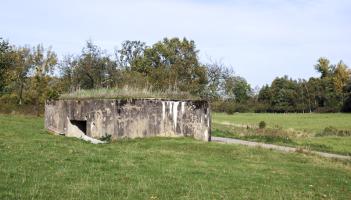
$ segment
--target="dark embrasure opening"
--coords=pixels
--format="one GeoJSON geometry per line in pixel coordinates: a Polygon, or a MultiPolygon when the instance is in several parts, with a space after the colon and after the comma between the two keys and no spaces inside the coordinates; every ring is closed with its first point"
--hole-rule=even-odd
{"type": "Polygon", "coordinates": [[[87,127],[87,121],[83,120],[70,120],[71,124],[77,126],[84,134],[88,134],[86,133],[87,127]]]}

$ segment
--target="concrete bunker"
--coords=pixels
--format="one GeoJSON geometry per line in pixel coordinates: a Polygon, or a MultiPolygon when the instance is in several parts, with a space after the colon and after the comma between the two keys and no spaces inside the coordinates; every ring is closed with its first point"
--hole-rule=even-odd
{"type": "Polygon", "coordinates": [[[186,136],[205,141],[210,141],[211,137],[211,116],[209,102],[202,100],[175,100],[153,99],[93,99],[63,100],[50,100],[46,102],[45,109],[45,128],[57,134],[65,135],[71,137],[77,137],[91,141],[93,140],[98,143],[98,139],[109,137],[113,140],[117,140],[123,138],[137,138],[157,136],[176,137],[186,136]]]}

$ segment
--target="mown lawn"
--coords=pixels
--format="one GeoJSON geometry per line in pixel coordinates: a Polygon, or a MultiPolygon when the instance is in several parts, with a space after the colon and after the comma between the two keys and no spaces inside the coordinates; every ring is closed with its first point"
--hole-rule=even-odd
{"type": "Polygon", "coordinates": [[[283,114],[239,113],[231,115],[220,113],[213,113],[212,118],[212,125],[213,135],[217,136],[237,138],[246,140],[262,142],[289,146],[300,147],[313,150],[336,153],[346,155],[351,155],[351,136],[346,136],[342,137],[338,136],[317,136],[327,127],[333,127],[340,130],[347,130],[351,132],[351,114],[334,113],[330,114],[283,114]],[[270,130],[278,130],[272,137],[262,136],[259,133],[255,135],[246,135],[242,133],[247,132],[247,126],[258,126],[260,121],[265,121],[267,126],[266,133],[270,130]],[[279,129],[283,130],[281,135],[279,135],[279,129]]]}
{"type": "Polygon", "coordinates": [[[43,128],[43,118],[0,115],[0,199],[151,199],[351,199],[351,164],[347,162],[335,161],[298,153],[288,154],[257,148],[249,148],[241,146],[201,142],[188,138],[171,139],[167,138],[156,138],[129,140],[125,140],[102,145],[94,145],[76,139],[50,135],[43,128]]]}

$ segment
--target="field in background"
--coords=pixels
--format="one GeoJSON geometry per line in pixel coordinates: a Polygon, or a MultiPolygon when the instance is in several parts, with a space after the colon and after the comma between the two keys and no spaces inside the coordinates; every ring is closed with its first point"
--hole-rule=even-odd
{"type": "Polygon", "coordinates": [[[278,114],[256,113],[238,113],[231,115],[220,113],[213,113],[212,118],[212,125],[213,135],[218,136],[227,137],[278,144],[289,146],[296,146],[313,150],[337,153],[347,155],[351,155],[351,114],[334,113],[326,114],[278,114]],[[264,121],[266,124],[266,128],[262,129],[258,128],[260,121],[264,121]]]}
{"type": "Polygon", "coordinates": [[[227,122],[244,125],[253,125],[258,126],[260,121],[264,121],[267,123],[267,127],[281,127],[287,129],[291,128],[297,130],[303,131],[311,133],[316,133],[320,131],[329,126],[333,126],[337,128],[343,129],[347,129],[351,130],[351,114],[341,113],[335,113],[321,114],[315,113],[295,114],[291,113],[287,114],[281,114],[259,113],[238,113],[231,115],[226,114],[222,113],[213,113],[212,115],[213,117],[212,122],[217,123],[223,122],[227,122]]]}
{"type": "Polygon", "coordinates": [[[187,138],[172,139],[168,138],[158,138],[126,140],[103,145],[93,145],[77,139],[51,135],[44,130],[42,118],[0,115],[0,199],[141,199],[290,199],[351,199],[351,167],[349,162],[341,162],[298,153],[288,154],[257,148],[250,148],[241,146],[202,142],[187,138]]]}

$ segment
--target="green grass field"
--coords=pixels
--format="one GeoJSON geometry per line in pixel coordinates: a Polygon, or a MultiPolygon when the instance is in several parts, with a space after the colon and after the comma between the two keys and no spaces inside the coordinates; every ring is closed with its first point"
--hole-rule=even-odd
{"type": "Polygon", "coordinates": [[[329,114],[271,114],[241,113],[230,115],[222,113],[213,113],[212,122],[213,135],[217,136],[238,138],[241,139],[271,143],[289,146],[293,146],[305,148],[313,150],[337,153],[347,155],[351,155],[351,137],[327,136],[319,137],[318,134],[322,132],[327,127],[331,126],[341,130],[351,131],[351,114],[343,114],[341,113],[329,114]],[[257,127],[260,121],[265,121],[268,129],[266,132],[275,131],[275,135],[268,137],[259,136],[259,133],[254,135],[242,134],[247,132],[247,126],[253,127],[257,127]]]}
{"type": "Polygon", "coordinates": [[[323,130],[325,127],[332,126],[342,129],[347,129],[351,130],[351,114],[339,113],[317,114],[318,113],[296,114],[284,114],[250,113],[242,113],[230,115],[223,113],[213,113],[213,117],[212,122],[216,123],[223,122],[231,122],[231,123],[247,125],[248,124],[253,125],[257,125],[261,121],[265,121],[268,127],[274,127],[278,126],[287,129],[292,128],[300,131],[304,131],[310,133],[316,133],[323,130]]]}
{"type": "Polygon", "coordinates": [[[351,199],[351,164],[347,162],[335,161],[314,156],[296,153],[288,154],[257,148],[249,148],[241,146],[202,142],[187,138],[172,139],[168,138],[158,138],[127,140],[101,145],[94,145],[76,139],[48,134],[43,128],[43,118],[0,115],[0,200],[11,199],[351,199]]]}

